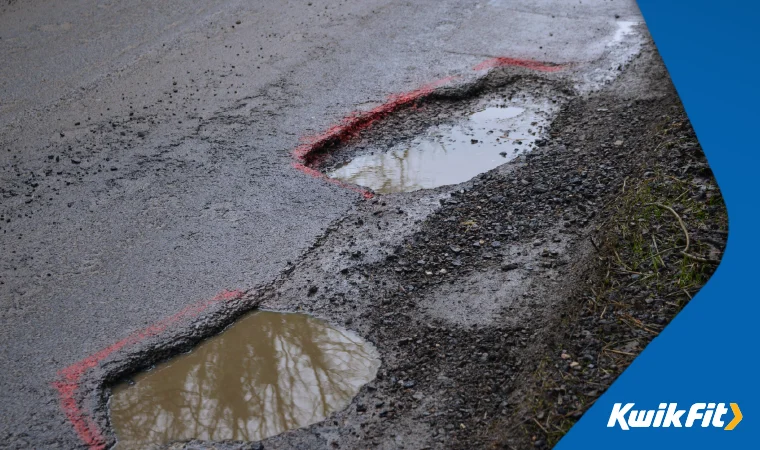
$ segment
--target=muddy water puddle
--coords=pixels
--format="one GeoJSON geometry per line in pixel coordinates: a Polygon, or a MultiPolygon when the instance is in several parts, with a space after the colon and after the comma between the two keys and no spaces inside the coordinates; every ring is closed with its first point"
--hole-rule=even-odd
{"type": "Polygon", "coordinates": [[[221,334],[202,343],[191,352],[161,364],[113,388],[110,403],[110,418],[118,439],[117,449],[147,448],[192,439],[211,441],[231,440],[255,441],[322,420],[335,411],[345,408],[362,386],[374,378],[380,363],[375,348],[354,334],[307,315],[257,311],[243,318],[221,334]]]}
{"type": "Polygon", "coordinates": [[[387,149],[374,149],[359,155],[328,173],[330,177],[369,188],[378,193],[408,192],[461,183],[505,163],[533,147],[550,120],[556,108],[551,102],[528,97],[501,101],[482,102],[462,123],[432,126],[416,138],[387,149]]]}

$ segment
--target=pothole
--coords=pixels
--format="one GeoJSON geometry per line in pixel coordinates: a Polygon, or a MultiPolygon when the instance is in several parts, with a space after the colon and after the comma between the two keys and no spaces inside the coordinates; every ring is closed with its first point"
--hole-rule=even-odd
{"type": "Polygon", "coordinates": [[[506,99],[502,98],[478,101],[451,123],[434,124],[425,129],[418,135],[410,139],[404,139],[389,147],[366,145],[350,159],[336,164],[326,172],[329,177],[371,189],[378,193],[408,192],[442,186],[459,184],[509,161],[533,147],[556,111],[556,106],[550,100],[523,95],[506,99]]]}
{"type": "Polygon", "coordinates": [[[375,378],[380,362],[376,348],[353,333],[334,327],[323,321],[304,314],[257,311],[243,318],[221,334],[202,343],[191,352],[177,357],[114,387],[109,405],[111,422],[117,437],[119,449],[156,447],[177,441],[199,440],[206,441],[255,441],[287,431],[321,421],[333,412],[345,408],[363,385],[375,378]]]}

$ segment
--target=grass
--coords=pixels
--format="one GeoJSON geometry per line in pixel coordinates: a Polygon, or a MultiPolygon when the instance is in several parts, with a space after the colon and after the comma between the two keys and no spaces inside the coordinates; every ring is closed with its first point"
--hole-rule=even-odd
{"type": "MultiPolygon", "coordinates": [[[[704,285],[717,266],[727,238],[727,213],[718,188],[709,171],[701,170],[678,172],[664,164],[635,179],[626,178],[617,196],[604,207],[592,241],[597,249],[595,275],[581,296],[567,302],[565,314],[552,325],[544,355],[533,371],[525,377],[514,402],[513,414],[505,423],[521,424],[502,433],[494,447],[509,448],[531,446],[543,448],[554,446],[597,398],[704,285]]],[[[686,161],[702,161],[701,151],[686,122],[669,118],[659,132],[663,152],[692,147],[691,153],[683,156],[686,161]]]]}

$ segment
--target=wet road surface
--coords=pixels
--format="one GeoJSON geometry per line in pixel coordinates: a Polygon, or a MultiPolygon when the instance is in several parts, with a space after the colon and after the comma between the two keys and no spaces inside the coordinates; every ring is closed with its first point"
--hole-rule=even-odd
{"type": "Polygon", "coordinates": [[[4,252],[0,269],[0,352],[4,401],[0,408],[0,440],[6,448],[74,448],[84,446],[62,409],[54,383],[58,371],[158,321],[227,289],[247,289],[270,280],[313,243],[328,226],[362,200],[356,194],[293,170],[290,154],[301,137],[321,131],[352,111],[372,109],[392,94],[412,90],[429,81],[470,72],[474,66],[491,57],[508,56],[558,63],[582,63],[597,60],[618,31],[617,20],[640,20],[634,0],[573,3],[558,1],[423,2],[365,1],[256,2],[106,2],[84,1],[70,6],[49,0],[21,0],[0,7],[0,194],[0,245],[4,252]]]}

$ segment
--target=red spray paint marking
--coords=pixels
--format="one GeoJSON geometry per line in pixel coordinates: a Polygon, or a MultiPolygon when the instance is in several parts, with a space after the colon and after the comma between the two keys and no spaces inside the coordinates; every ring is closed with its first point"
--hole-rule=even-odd
{"type": "Polygon", "coordinates": [[[371,192],[362,189],[356,186],[337,180],[329,178],[324,174],[308,166],[318,158],[317,152],[333,146],[345,143],[387,116],[403,108],[413,106],[415,102],[429,95],[438,87],[451,81],[455,77],[447,77],[425,85],[416,90],[407,93],[390,96],[387,102],[369,111],[363,112],[356,112],[346,117],[337,124],[329,128],[324,132],[318,135],[303,138],[302,143],[293,152],[293,167],[306,174],[352,190],[361,194],[368,199],[374,196],[371,192]]]}
{"type": "Polygon", "coordinates": [[[530,60],[520,59],[505,57],[496,57],[484,61],[473,67],[473,70],[481,70],[506,66],[516,66],[543,72],[555,72],[563,69],[564,65],[558,65],[530,60]]]}
{"type": "Polygon", "coordinates": [[[99,351],[80,361],[60,370],[58,374],[60,380],[53,383],[53,387],[58,391],[61,407],[81,441],[91,450],[101,450],[105,448],[105,441],[101,431],[93,419],[79,407],[76,397],[82,376],[89,370],[95,367],[103,360],[115,352],[141,341],[146,338],[159,335],[172,325],[184,319],[195,317],[211,306],[218,303],[237,300],[243,297],[245,291],[233,290],[225,290],[210,300],[200,302],[188,306],[177,313],[146,328],[133,333],[121,340],[99,351]]]}

